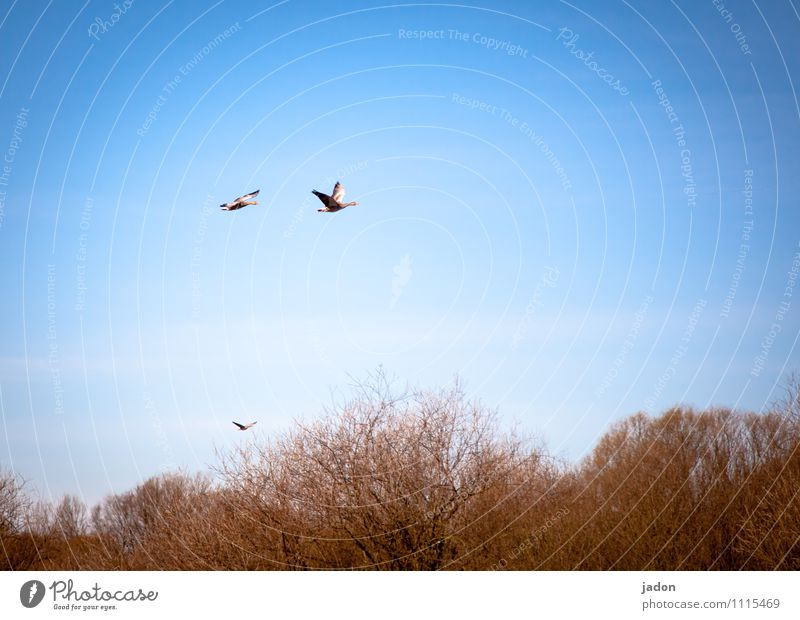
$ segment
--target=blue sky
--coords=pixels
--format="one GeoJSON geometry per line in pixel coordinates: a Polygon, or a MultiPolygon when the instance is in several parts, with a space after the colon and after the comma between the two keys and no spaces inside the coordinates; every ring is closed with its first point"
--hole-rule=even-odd
{"type": "Polygon", "coordinates": [[[460,374],[468,391],[569,459],[583,456],[610,423],[639,409],[655,413],[675,403],[762,410],[781,394],[781,383],[796,366],[800,321],[798,193],[800,118],[797,96],[800,16],[789,2],[481,2],[474,5],[370,2],[135,2],[10,2],[0,4],[0,150],[0,258],[4,267],[0,343],[1,465],[25,476],[46,497],[75,492],[91,502],[165,469],[208,470],[218,450],[242,440],[229,421],[258,419],[261,436],[287,428],[293,418],[315,416],[352,381],[381,366],[404,382],[435,387],[460,374]],[[333,215],[319,213],[311,189],[329,190],[338,179],[360,205],[333,215]],[[223,214],[217,205],[260,187],[259,205],[223,214]]]}

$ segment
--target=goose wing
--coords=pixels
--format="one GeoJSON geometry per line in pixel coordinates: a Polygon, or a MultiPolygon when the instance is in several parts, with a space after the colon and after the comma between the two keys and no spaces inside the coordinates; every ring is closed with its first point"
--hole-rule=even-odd
{"type": "Polygon", "coordinates": [[[345,195],[346,191],[343,185],[338,181],[333,188],[332,196],[333,200],[337,202],[341,202],[345,195]]]}
{"type": "Polygon", "coordinates": [[[255,191],[237,198],[234,202],[238,202],[237,203],[249,200],[256,197],[259,194],[260,190],[255,190],[255,191]]]}
{"type": "Polygon", "coordinates": [[[312,193],[318,197],[323,204],[327,207],[333,207],[337,206],[336,201],[330,196],[324,193],[320,192],[316,190],[312,190],[312,193]]]}
{"type": "Polygon", "coordinates": [[[239,430],[246,430],[247,427],[244,425],[234,421],[232,423],[236,426],[237,426],[239,430]]]}

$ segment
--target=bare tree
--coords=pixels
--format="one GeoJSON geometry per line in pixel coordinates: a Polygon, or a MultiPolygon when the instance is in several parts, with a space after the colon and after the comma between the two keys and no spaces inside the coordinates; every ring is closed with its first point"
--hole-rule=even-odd
{"type": "Polygon", "coordinates": [[[61,500],[55,508],[53,518],[53,527],[57,535],[67,540],[85,535],[88,529],[88,513],[85,505],[78,497],[71,495],[64,495],[61,500]]]}
{"type": "Polygon", "coordinates": [[[26,515],[30,507],[30,501],[24,492],[24,481],[18,476],[10,472],[0,470],[0,536],[8,535],[19,532],[24,526],[26,515]]]}
{"type": "Polygon", "coordinates": [[[327,411],[324,419],[308,424],[297,423],[293,430],[267,445],[251,443],[222,458],[221,474],[227,486],[232,489],[260,548],[276,553],[282,565],[298,567],[347,567],[437,569],[470,551],[464,532],[482,516],[474,510],[480,500],[506,483],[515,469],[523,466],[526,458],[521,440],[499,431],[496,414],[478,403],[468,401],[458,383],[446,390],[396,393],[385,376],[379,374],[356,386],[354,398],[327,411]]]}
{"type": "Polygon", "coordinates": [[[56,506],[30,500],[18,476],[0,473],[0,548],[5,566],[15,569],[261,570],[270,569],[484,569],[615,570],[800,569],[800,423],[797,384],[771,412],[760,414],[713,408],[702,411],[676,406],[655,417],[639,413],[618,422],[601,437],[590,455],[573,465],[551,457],[543,447],[502,428],[494,411],[468,398],[458,382],[438,390],[398,389],[380,372],[355,386],[351,397],[328,408],[318,420],[295,423],[288,431],[264,443],[256,438],[219,456],[218,479],[174,473],[152,477],[129,491],[107,497],[88,514],[79,499],[67,495],[56,506]]]}
{"type": "Polygon", "coordinates": [[[25,482],[18,476],[10,472],[0,471],[0,555],[0,560],[4,568],[11,570],[23,570],[34,567],[41,556],[42,539],[29,529],[34,503],[24,491],[25,482]]]}
{"type": "Polygon", "coordinates": [[[800,424],[800,373],[795,371],[790,374],[784,382],[784,394],[773,406],[774,411],[779,414],[786,417],[795,424],[800,424]]]}

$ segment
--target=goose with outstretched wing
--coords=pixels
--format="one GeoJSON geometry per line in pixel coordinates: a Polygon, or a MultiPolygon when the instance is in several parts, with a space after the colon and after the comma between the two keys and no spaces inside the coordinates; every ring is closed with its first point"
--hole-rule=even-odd
{"type": "Polygon", "coordinates": [[[325,206],[324,208],[318,210],[318,212],[336,212],[350,206],[355,206],[360,203],[354,201],[346,203],[342,203],[345,193],[345,189],[340,182],[337,182],[334,187],[331,195],[320,192],[316,190],[312,190],[312,193],[318,197],[325,206]]]}
{"type": "Polygon", "coordinates": [[[248,424],[243,424],[233,421],[232,423],[237,427],[239,431],[243,431],[247,430],[253,426],[258,422],[254,421],[248,424]]]}
{"type": "Polygon", "coordinates": [[[220,209],[227,211],[232,211],[240,209],[248,205],[255,205],[259,203],[251,199],[255,198],[259,194],[260,190],[253,191],[254,192],[241,196],[230,202],[220,205],[220,209]]]}

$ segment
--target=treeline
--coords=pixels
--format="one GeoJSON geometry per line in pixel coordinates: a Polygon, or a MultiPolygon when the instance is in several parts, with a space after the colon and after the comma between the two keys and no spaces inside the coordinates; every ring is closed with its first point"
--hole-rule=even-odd
{"type": "Polygon", "coordinates": [[[800,411],[797,390],[771,412],[758,414],[719,409],[700,411],[678,406],[654,418],[638,413],[612,426],[585,460],[572,465],[554,458],[540,444],[500,427],[495,412],[467,399],[458,385],[446,390],[396,394],[380,375],[358,388],[353,398],[310,424],[297,423],[290,431],[267,442],[253,441],[219,456],[219,466],[209,475],[168,474],[151,478],[130,491],[108,497],[89,511],[77,498],[67,496],[55,506],[32,501],[19,480],[9,473],[0,476],[0,559],[6,569],[191,570],[405,569],[528,570],[673,570],[800,569],[800,411]]]}

